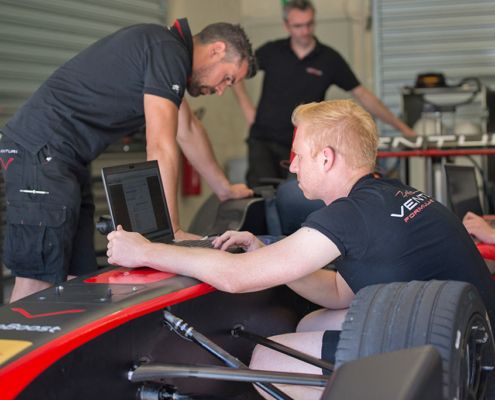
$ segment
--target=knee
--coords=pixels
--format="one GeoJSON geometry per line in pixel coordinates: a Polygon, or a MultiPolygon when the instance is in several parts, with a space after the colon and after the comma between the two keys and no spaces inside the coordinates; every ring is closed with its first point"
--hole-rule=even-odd
{"type": "Polygon", "coordinates": [[[267,364],[266,348],[262,346],[258,345],[256,345],[253,351],[249,366],[252,369],[264,370],[268,369],[267,366],[266,362],[267,364]]]}
{"type": "Polygon", "coordinates": [[[328,309],[321,309],[313,312],[307,315],[301,319],[297,326],[296,331],[297,332],[325,331],[326,330],[341,330],[347,311],[347,309],[332,310],[328,309]]]}
{"type": "Polygon", "coordinates": [[[296,330],[296,332],[302,332],[315,331],[314,322],[324,310],[325,309],[321,309],[314,311],[306,315],[301,319],[297,325],[296,330]]]}

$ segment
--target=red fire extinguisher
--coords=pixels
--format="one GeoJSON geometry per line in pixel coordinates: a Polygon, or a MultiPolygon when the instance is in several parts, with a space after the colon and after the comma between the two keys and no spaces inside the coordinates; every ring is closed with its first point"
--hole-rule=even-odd
{"type": "Polygon", "coordinates": [[[182,192],[184,196],[193,196],[201,194],[201,181],[200,176],[196,169],[192,165],[182,153],[182,192]]]}

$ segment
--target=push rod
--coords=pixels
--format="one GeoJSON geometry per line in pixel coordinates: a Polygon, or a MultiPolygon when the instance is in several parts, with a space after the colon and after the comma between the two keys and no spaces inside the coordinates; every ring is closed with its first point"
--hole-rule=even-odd
{"type": "Polygon", "coordinates": [[[235,381],[255,383],[257,382],[286,384],[295,385],[318,386],[323,387],[328,383],[327,378],[321,375],[298,373],[290,373],[271,371],[266,371],[247,369],[235,369],[224,367],[188,366],[176,364],[145,364],[137,368],[129,374],[129,381],[136,382],[151,381],[160,383],[165,378],[204,378],[218,380],[235,381]]]}
{"type": "Polygon", "coordinates": [[[237,328],[232,331],[232,335],[242,337],[247,339],[253,342],[258,344],[285,354],[302,361],[327,370],[331,371],[335,368],[333,364],[327,361],[317,358],[284,345],[251,332],[245,330],[241,328],[237,328]]]}
{"type": "MultiPolygon", "coordinates": [[[[177,333],[185,338],[193,341],[222,361],[228,366],[232,368],[244,369],[248,369],[248,367],[238,359],[227,352],[203,335],[190,326],[185,322],[168,311],[164,310],[164,317],[167,324],[177,333]]],[[[277,400],[294,400],[270,383],[257,383],[259,382],[253,384],[263,390],[277,400]]]]}

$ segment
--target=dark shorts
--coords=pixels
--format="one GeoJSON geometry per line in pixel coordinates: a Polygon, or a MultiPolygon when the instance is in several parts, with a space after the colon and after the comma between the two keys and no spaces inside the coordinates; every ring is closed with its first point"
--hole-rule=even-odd
{"type": "MultiPolygon", "coordinates": [[[[335,355],[341,331],[329,331],[324,332],[322,343],[322,349],[321,358],[326,361],[331,362],[333,365],[335,362],[335,355]]],[[[329,375],[332,372],[324,369],[323,372],[325,375],[329,375]]]]}
{"type": "Polygon", "coordinates": [[[291,147],[276,143],[255,139],[251,137],[247,140],[248,146],[248,168],[246,180],[249,187],[254,187],[266,184],[263,180],[265,178],[286,179],[289,173],[288,164],[291,147]]]}
{"type": "Polygon", "coordinates": [[[34,155],[5,136],[0,141],[0,152],[2,172],[5,180],[6,222],[3,260],[14,276],[30,278],[57,284],[63,282],[68,275],[79,275],[91,272],[97,269],[94,251],[93,239],[94,227],[94,207],[91,190],[91,177],[88,167],[79,164],[63,161],[46,146],[38,154],[34,155]]]}

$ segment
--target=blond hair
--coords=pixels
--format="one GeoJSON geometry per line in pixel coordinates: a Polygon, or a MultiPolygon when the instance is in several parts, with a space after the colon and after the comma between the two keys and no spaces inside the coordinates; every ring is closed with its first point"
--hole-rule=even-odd
{"type": "Polygon", "coordinates": [[[368,167],[370,171],[374,169],[377,154],[378,136],[376,125],[370,114],[351,100],[330,100],[317,103],[315,102],[298,106],[292,114],[292,123],[297,126],[304,122],[308,126],[305,130],[305,139],[309,143],[313,156],[326,147],[330,147],[335,151],[343,155],[348,166],[352,168],[368,167]]]}

